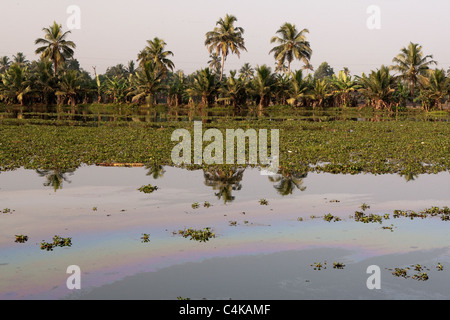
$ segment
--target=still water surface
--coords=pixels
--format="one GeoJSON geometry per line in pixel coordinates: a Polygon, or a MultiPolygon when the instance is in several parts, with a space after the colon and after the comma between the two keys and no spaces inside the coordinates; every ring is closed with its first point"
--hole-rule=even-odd
{"type": "MultiPolygon", "coordinates": [[[[219,179],[215,173],[201,170],[190,171],[169,167],[145,168],[128,168],[83,166],[71,172],[42,172],[21,169],[0,174],[0,209],[10,208],[12,213],[0,213],[0,299],[175,299],[180,296],[195,299],[450,299],[450,222],[441,220],[437,217],[423,219],[393,218],[392,213],[395,209],[420,211],[433,206],[444,207],[450,204],[450,182],[448,172],[408,177],[396,175],[336,175],[321,173],[289,176],[264,176],[255,168],[237,169],[229,180],[219,179]],[[175,233],[180,229],[212,227],[217,237],[203,243],[191,241],[175,233]],[[394,277],[391,268],[404,267],[420,264],[427,268],[428,281],[394,277]],[[350,218],[363,202],[369,205],[366,213],[391,214],[382,224],[357,222],[350,218]],[[72,238],[72,246],[51,251],[40,250],[40,241],[50,241],[54,235],[72,238]],[[381,268],[381,290],[368,290],[366,284],[368,266],[374,264],[381,268]],[[66,286],[68,265],[78,265],[81,269],[81,290],[69,290],[66,286]],[[159,189],[150,194],[141,193],[136,189],[147,184],[157,185],[159,189]],[[340,217],[342,221],[330,222],[322,220],[327,213],[340,217]],[[27,243],[14,243],[15,235],[29,235],[27,243]],[[327,261],[327,269],[315,270],[310,264],[327,261]],[[144,244],[140,239],[143,233],[150,234],[150,242],[144,244]],[[333,262],[345,263],[344,269],[333,269],[333,262]],[[445,267],[441,272],[435,268],[438,262],[445,267]],[[268,205],[260,205],[259,199],[268,199],[268,205]],[[198,210],[191,207],[194,202],[200,203],[198,210]],[[203,206],[205,200],[212,204],[209,208],[203,206]],[[392,224],[392,230],[381,228],[392,224]]],[[[415,275],[414,270],[410,269],[408,275],[415,275]]]]}

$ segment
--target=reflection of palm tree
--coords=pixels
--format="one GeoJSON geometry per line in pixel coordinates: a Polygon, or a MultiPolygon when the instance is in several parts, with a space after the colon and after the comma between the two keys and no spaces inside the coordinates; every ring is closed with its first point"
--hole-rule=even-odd
{"type": "Polygon", "coordinates": [[[163,176],[165,172],[164,166],[160,165],[155,163],[155,164],[147,166],[146,168],[148,169],[147,176],[149,176],[151,175],[155,180],[159,178],[163,177],[163,176]]]}
{"type": "Polygon", "coordinates": [[[50,170],[41,170],[37,169],[36,172],[42,177],[46,177],[47,181],[42,185],[47,186],[52,186],[55,192],[59,189],[62,189],[63,183],[64,181],[70,183],[71,181],[67,178],[66,174],[72,175],[75,170],[76,169],[70,169],[62,170],[58,169],[50,170]]]}
{"type": "Polygon", "coordinates": [[[269,176],[269,180],[273,183],[278,183],[273,186],[277,191],[277,192],[283,196],[287,195],[292,194],[296,187],[298,190],[303,191],[307,188],[304,186],[302,186],[303,182],[303,178],[307,177],[307,173],[293,172],[289,172],[284,169],[282,169],[281,173],[273,176],[269,176]]]}
{"type": "Polygon", "coordinates": [[[412,173],[414,172],[407,172],[405,173],[400,173],[399,175],[405,179],[407,181],[405,182],[414,181],[418,176],[419,175],[412,173]]]}
{"type": "Polygon", "coordinates": [[[205,185],[209,186],[218,191],[215,195],[220,199],[223,198],[224,202],[225,203],[233,201],[236,198],[232,195],[232,191],[239,190],[242,188],[241,182],[245,168],[231,168],[219,169],[211,168],[204,171],[205,185]]]}

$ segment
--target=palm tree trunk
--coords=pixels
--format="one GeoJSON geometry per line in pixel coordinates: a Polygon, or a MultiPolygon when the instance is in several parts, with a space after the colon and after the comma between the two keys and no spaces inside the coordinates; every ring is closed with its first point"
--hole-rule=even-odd
{"type": "Polygon", "coordinates": [[[222,55],[221,68],[220,82],[222,80],[223,76],[224,67],[225,55],[222,55]]]}

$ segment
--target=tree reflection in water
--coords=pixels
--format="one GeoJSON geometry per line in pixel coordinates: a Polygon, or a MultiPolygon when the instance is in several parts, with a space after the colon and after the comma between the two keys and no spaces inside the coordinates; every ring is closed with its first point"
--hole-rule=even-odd
{"type": "Polygon", "coordinates": [[[47,186],[52,186],[55,193],[58,189],[62,189],[63,185],[63,182],[67,182],[70,183],[72,182],[68,179],[67,175],[73,175],[76,169],[67,169],[63,170],[59,169],[47,170],[43,170],[37,169],[36,171],[41,177],[45,177],[47,181],[42,185],[47,186]]]}
{"type": "Polygon", "coordinates": [[[243,174],[246,168],[238,168],[232,167],[230,168],[222,168],[224,169],[212,168],[204,169],[204,173],[205,185],[213,188],[213,190],[218,191],[214,194],[220,199],[223,199],[224,203],[231,202],[236,198],[232,195],[232,191],[241,190],[242,187],[241,182],[243,178],[243,174]]]}
{"type": "Polygon", "coordinates": [[[307,173],[303,172],[296,172],[292,171],[290,172],[285,169],[281,169],[280,173],[268,177],[272,183],[276,183],[274,187],[280,195],[284,196],[292,194],[295,189],[300,189],[298,190],[303,191],[307,188],[301,184],[303,184],[303,179],[307,177],[307,173]]]}

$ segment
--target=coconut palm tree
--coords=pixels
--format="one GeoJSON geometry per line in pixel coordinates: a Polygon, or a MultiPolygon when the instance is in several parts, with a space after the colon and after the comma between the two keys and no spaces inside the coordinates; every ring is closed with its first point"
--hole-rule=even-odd
{"type": "Polygon", "coordinates": [[[56,86],[56,79],[53,75],[52,67],[52,63],[49,59],[45,58],[38,61],[33,61],[30,66],[31,72],[31,78],[35,89],[41,96],[41,101],[48,104],[52,96],[54,97],[54,94],[56,86]]]}
{"type": "Polygon", "coordinates": [[[290,79],[289,83],[288,96],[289,97],[287,101],[289,104],[294,106],[298,105],[299,101],[305,98],[307,93],[308,87],[308,82],[303,78],[303,74],[302,70],[298,70],[298,71],[292,73],[290,79]]]}
{"type": "Polygon", "coordinates": [[[212,53],[210,56],[210,60],[207,61],[209,68],[218,74],[220,74],[221,70],[221,60],[219,56],[215,53],[212,53]]]}
{"type": "Polygon", "coordinates": [[[192,97],[201,97],[202,103],[204,106],[208,107],[211,102],[216,94],[218,89],[218,85],[216,81],[217,81],[215,75],[211,72],[209,68],[206,68],[199,71],[195,74],[193,78],[193,82],[186,91],[192,97]]]}
{"type": "Polygon", "coordinates": [[[415,105],[414,99],[415,97],[415,88],[417,84],[420,75],[425,75],[431,64],[436,64],[436,61],[432,60],[433,56],[429,55],[424,56],[421,45],[410,42],[408,46],[401,49],[401,53],[391,60],[396,64],[391,67],[391,69],[400,73],[401,79],[407,81],[410,89],[411,97],[414,107],[415,105]]]}
{"type": "Polygon", "coordinates": [[[153,106],[155,96],[158,92],[166,87],[162,82],[163,76],[163,71],[157,67],[156,63],[152,60],[145,63],[136,73],[134,76],[131,76],[132,86],[133,89],[128,95],[132,96],[132,102],[137,102],[144,98],[146,101],[148,106],[153,106]]]}
{"type": "MultiPolygon", "coordinates": [[[[60,102],[61,104],[66,99],[68,99],[68,104],[72,106],[72,108],[76,106],[77,102],[77,95],[81,93],[82,89],[83,79],[81,74],[76,70],[67,70],[62,73],[60,79],[57,90],[55,94],[63,98],[60,102]]],[[[74,109],[72,109],[73,113],[74,109]]]]}
{"type": "Polygon", "coordinates": [[[232,107],[236,110],[239,104],[245,103],[246,97],[246,89],[245,84],[246,84],[244,79],[236,76],[236,71],[230,71],[230,77],[227,78],[226,81],[222,87],[220,87],[218,91],[223,95],[218,101],[227,101],[231,103],[232,107]]]}
{"type": "Polygon", "coordinates": [[[313,108],[314,110],[316,107],[320,107],[319,108],[323,106],[325,101],[328,97],[332,96],[333,94],[330,89],[330,86],[326,79],[314,79],[313,82],[313,86],[309,93],[305,96],[307,97],[313,101],[313,108]]]}
{"type": "Polygon", "coordinates": [[[382,65],[380,69],[373,71],[367,76],[363,73],[361,77],[357,76],[357,80],[361,87],[358,91],[364,96],[368,99],[370,105],[376,109],[391,108],[391,100],[395,91],[395,79],[389,72],[389,68],[383,65],[382,65]]]}
{"type": "Polygon", "coordinates": [[[20,67],[24,67],[28,65],[29,63],[29,62],[26,58],[26,56],[22,53],[24,52],[19,52],[15,55],[13,55],[13,63],[19,65],[20,67]]]}
{"type": "Polygon", "coordinates": [[[420,91],[420,96],[422,99],[424,109],[428,111],[430,104],[426,102],[431,102],[433,105],[442,110],[442,105],[445,100],[449,98],[450,90],[450,78],[446,77],[444,69],[437,69],[433,70],[429,70],[426,76],[419,76],[419,82],[423,88],[420,91]]]}
{"type": "Polygon", "coordinates": [[[11,62],[8,56],[2,56],[4,57],[0,57],[0,74],[4,73],[9,67],[11,64],[11,62]]]}
{"type": "Polygon", "coordinates": [[[259,111],[262,111],[263,107],[267,106],[269,103],[271,95],[273,92],[277,82],[275,77],[271,70],[271,68],[266,65],[256,67],[256,73],[251,83],[252,87],[254,93],[259,96],[259,111]]]}
{"type": "Polygon", "coordinates": [[[248,81],[252,79],[254,75],[254,70],[249,63],[245,63],[241,68],[239,71],[239,76],[245,80],[246,81],[248,81]]]}
{"type": "Polygon", "coordinates": [[[0,98],[9,102],[13,103],[18,102],[22,105],[24,105],[24,100],[27,95],[32,92],[28,68],[26,67],[22,67],[18,64],[12,64],[9,68],[2,76],[2,80],[0,83],[0,98]]]}
{"type": "Polygon", "coordinates": [[[290,68],[291,62],[295,59],[303,61],[305,65],[308,64],[312,54],[312,50],[309,43],[306,39],[306,33],[309,33],[308,29],[305,29],[298,31],[295,25],[285,22],[277,32],[278,36],[271,37],[270,43],[275,43],[279,44],[270,50],[269,54],[273,53],[279,68],[287,61],[287,74],[290,74],[290,68]]]}
{"type": "Polygon", "coordinates": [[[164,40],[156,37],[152,40],[147,40],[147,46],[140,52],[138,56],[138,60],[141,66],[144,66],[148,61],[152,61],[155,65],[154,72],[161,72],[164,77],[165,77],[169,69],[172,71],[175,67],[174,63],[167,57],[174,55],[172,51],[166,51],[165,48],[167,44],[164,40]]]}
{"type": "Polygon", "coordinates": [[[223,78],[224,66],[225,61],[229,53],[235,54],[240,58],[240,50],[246,50],[243,35],[245,30],[241,27],[235,27],[234,24],[237,20],[235,16],[227,14],[224,18],[220,18],[216,23],[216,27],[211,31],[206,33],[206,37],[205,44],[210,54],[215,50],[217,56],[221,57],[221,65],[220,82],[223,78]]]}
{"type": "Polygon", "coordinates": [[[45,34],[45,38],[39,38],[35,40],[35,45],[43,45],[35,50],[35,54],[41,54],[41,58],[48,58],[53,61],[54,69],[54,75],[56,76],[59,65],[67,59],[73,57],[76,46],[74,42],[66,40],[67,36],[71,33],[71,31],[63,32],[62,26],[55,22],[47,28],[42,28],[45,34]]]}

